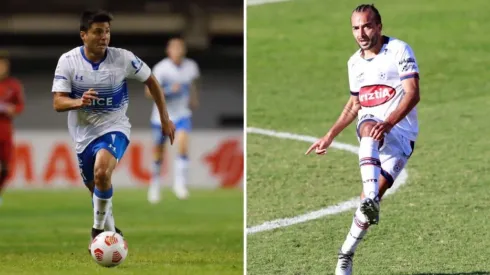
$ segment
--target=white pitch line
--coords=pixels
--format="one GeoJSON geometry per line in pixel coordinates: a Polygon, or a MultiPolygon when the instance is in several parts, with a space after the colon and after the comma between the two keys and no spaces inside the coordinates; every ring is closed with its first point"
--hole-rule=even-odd
{"type": "Polygon", "coordinates": [[[265,4],[274,3],[285,2],[290,0],[248,0],[247,2],[247,6],[261,5],[265,4]]]}
{"type": "MultiPolygon", "coordinates": [[[[283,227],[285,227],[321,218],[330,215],[334,215],[358,207],[360,200],[358,196],[344,202],[301,215],[293,217],[274,220],[265,222],[259,225],[247,228],[247,234],[252,234],[264,231],[267,231],[283,227]]],[[[284,139],[288,139],[313,143],[319,139],[311,136],[300,135],[286,132],[281,132],[257,128],[249,127],[247,129],[247,133],[259,134],[284,139]]],[[[392,195],[399,187],[407,182],[408,174],[404,168],[391,188],[387,190],[384,196],[392,195]]],[[[359,147],[334,141],[331,146],[332,147],[338,149],[343,150],[357,154],[359,147]]]]}

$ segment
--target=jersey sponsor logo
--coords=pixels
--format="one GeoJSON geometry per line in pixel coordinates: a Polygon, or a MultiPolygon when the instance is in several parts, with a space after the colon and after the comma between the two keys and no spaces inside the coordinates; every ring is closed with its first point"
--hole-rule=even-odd
{"type": "Polygon", "coordinates": [[[391,100],[396,94],[396,90],[391,87],[384,85],[374,85],[362,87],[359,93],[359,100],[362,107],[373,107],[381,105],[391,100]]]}
{"type": "Polygon", "coordinates": [[[109,97],[103,98],[103,97],[101,98],[93,99],[90,105],[93,106],[112,106],[113,104],[113,97],[109,97]]]}
{"type": "Polygon", "coordinates": [[[414,71],[418,69],[415,59],[411,57],[404,59],[399,62],[399,66],[401,66],[401,71],[403,72],[414,71]]]}

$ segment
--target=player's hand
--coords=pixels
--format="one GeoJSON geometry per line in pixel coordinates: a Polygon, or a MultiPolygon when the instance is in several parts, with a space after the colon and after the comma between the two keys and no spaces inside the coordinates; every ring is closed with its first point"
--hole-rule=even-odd
{"type": "Polygon", "coordinates": [[[162,132],[164,136],[168,136],[170,140],[170,144],[172,145],[175,137],[175,126],[171,120],[168,120],[166,123],[162,122],[162,132]]]}
{"type": "Polygon", "coordinates": [[[306,152],[305,155],[308,155],[311,151],[315,150],[315,153],[318,155],[322,155],[326,154],[327,149],[331,144],[333,142],[333,138],[328,135],[325,135],[325,136],[314,143],[312,144],[306,152]]]}
{"type": "Polygon", "coordinates": [[[80,99],[81,103],[80,107],[83,107],[91,105],[92,101],[98,99],[97,95],[98,93],[92,88],[85,92],[84,93],[80,99]]]}
{"type": "Polygon", "coordinates": [[[384,137],[384,136],[390,132],[393,127],[394,126],[390,123],[385,121],[386,122],[379,122],[371,129],[370,133],[370,137],[378,141],[381,141],[384,137]]]}

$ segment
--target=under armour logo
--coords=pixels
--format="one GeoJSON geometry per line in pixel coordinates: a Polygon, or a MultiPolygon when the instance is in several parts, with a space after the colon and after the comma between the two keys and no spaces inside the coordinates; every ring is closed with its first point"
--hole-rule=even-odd
{"type": "Polygon", "coordinates": [[[81,76],[76,75],[75,79],[78,81],[83,81],[83,75],[81,76]]]}
{"type": "Polygon", "coordinates": [[[113,150],[115,152],[116,152],[116,148],[111,144],[109,144],[109,148],[113,150]]]}

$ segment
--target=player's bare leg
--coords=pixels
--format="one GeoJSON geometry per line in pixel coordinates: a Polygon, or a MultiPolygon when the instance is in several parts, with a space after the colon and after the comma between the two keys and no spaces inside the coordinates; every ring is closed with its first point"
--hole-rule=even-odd
{"type": "Polygon", "coordinates": [[[188,162],[189,162],[188,158],[189,136],[186,131],[176,131],[176,142],[178,146],[178,156],[175,162],[175,177],[173,187],[174,192],[179,199],[186,199],[188,196],[188,191],[186,185],[187,185],[188,171],[188,162]]]}
{"type": "Polygon", "coordinates": [[[96,157],[94,171],[94,190],[93,194],[94,214],[94,222],[92,230],[92,238],[95,238],[96,236],[104,231],[105,223],[112,204],[112,197],[113,191],[111,181],[112,172],[116,166],[117,162],[116,158],[111,153],[105,149],[102,149],[97,152],[96,157]]]}
{"type": "Polygon", "coordinates": [[[148,201],[155,204],[159,202],[161,198],[161,170],[163,159],[165,152],[166,148],[165,143],[158,143],[160,144],[155,144],[153,148],[154,156],[152,171],[152,177],[148,191],[148,201]]]}
{"type": "MultiPolygon", "coordinates": [[[[367,218],[361,211],[359,206],[354,215],[352,224],[349,232],[338,254],[338,261],[336,269],[336,275],[348,275],[352,274],[353,258],[356,249],[359,244],[367,232],[370,225],[367,218]]],[[[381,175],[379,178],[379,197],[381,198],[391,185],[389,181],[385,177],[381,175]]],[[[365,198],[364,191],[360,195],[362,201],[365,198]]]]}

